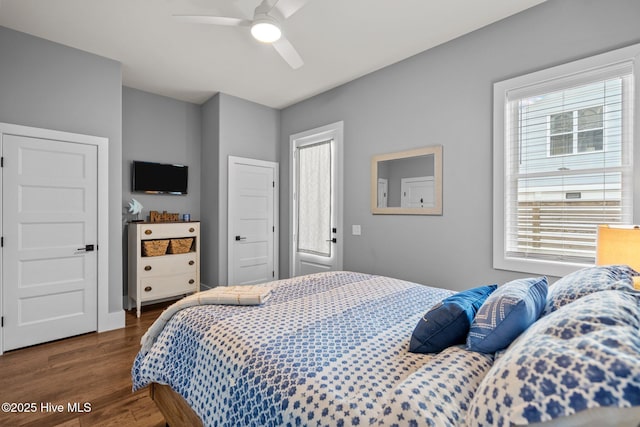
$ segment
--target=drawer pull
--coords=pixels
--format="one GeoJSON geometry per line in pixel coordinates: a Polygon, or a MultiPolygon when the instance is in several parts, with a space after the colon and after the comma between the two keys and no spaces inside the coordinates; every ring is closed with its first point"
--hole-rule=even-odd
{"type": "Polygon", "coordinates": [[[152,270],[152,267],[148,265],[144,267],[145,272],[146,271],[148,271],[152,270]]]}
{"type": "Polygon", "coordinates": [[[152,230],[148,229],[146,231],[145,229],[145,234],[148,235],[152,234],[152,230]]]}
{"type": "Polygon", "coordinates": [[[194,260],[190,260],[188,264],[191,266],[195,264],[195,261],[194,260]]]}
{"type": "Polygon", "coordinates": [[[190,279],[189,282],[189,284],[192,284],[196,281],[194,279],[190,279]]]}
{"type": "Polygon", "coordinates": [[[145,292],[149,292],[153,289],[152,288],[151,286],[147,286],[144,288],[145,292]]]}
{"type": "Polygon", "coordinates": [[[193,227],[190,227],[189,230],[189,232],[193,233],[195,230],[193,227]]]}

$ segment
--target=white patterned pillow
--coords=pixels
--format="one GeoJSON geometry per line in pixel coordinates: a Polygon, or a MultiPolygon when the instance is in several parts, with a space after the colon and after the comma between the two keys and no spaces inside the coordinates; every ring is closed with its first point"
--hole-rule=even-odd
{"type": "Polygon", "coordinates": [[[516,340],[495,363],[480,385],[472,402],[467,417],[468,424],[475,426],[491,426],[524,425],[556,419],[600,407],[614,407],[619,408],[640,406],[640,299],[632,292],[608,290],[586,296],[540,319],[516,340]]]}
{"type": "Polygon", "coordinates": [[[549,287],[546,305],[541,316],[547,315],[563,306],[591,293],[611,289],[624,289],[626,290],[633,289],[633,277],[640,274],[630,267],[625,265],[611,265],[603,266],[587,267],[569,274],[560,279],[549,287]]]}
{"type": "Polygon", "coordinates": [[[380,426],[457,426],[463,421],[475,392],[484,376],[490,370],[493,360],[493,355],[484,354],[468,351],[459,346],[451,346],[439,353],[430,355],[423,360],[424,364],[396,386],[385,402],[383,411],[379,414],[376,424],[380,426]]]}

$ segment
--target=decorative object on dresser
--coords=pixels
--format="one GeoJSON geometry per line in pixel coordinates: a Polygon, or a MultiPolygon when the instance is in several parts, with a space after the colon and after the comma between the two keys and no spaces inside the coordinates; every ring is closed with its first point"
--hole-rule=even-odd
{"type": "Polygon", "coordinates": [[[161,213],[157,211],[150,211],[150,215],[149,218],[150,222],[154,223],[169,222],[176,222],[180,221],[179,217],[179,213],[167,213],[167,211],[164,211],[161,213]]]}
{"type": "Polygon", "coordinates": [[[130,223],[128,232],[129,238],[129,298],[136,303],[137,316],[140,317],[141,305],[144,302],[186,295],[200,290],[200,223],[196,221],[190,222],[152,223],[130,223]]]}
{"type": "Polygon", "coordinates": [[[139,217],[140,213],[142,212],[143,206],[140,202],[133,198],[132,198],[130,204],[129,202],[129,207],[128,212],[136,216],[135,222],[137,222],[140,220],[139,217]]]}

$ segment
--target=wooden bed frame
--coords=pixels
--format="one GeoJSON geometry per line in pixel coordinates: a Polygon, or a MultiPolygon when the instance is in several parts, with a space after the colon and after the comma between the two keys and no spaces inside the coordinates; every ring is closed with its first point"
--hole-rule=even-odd
{"type": "MultiPolygon", "coordinates": [[[[532,427],[556,427],[597,426],[605,425],[606,420],[614,420],[615,425],[639,427],[638,421],[640,417],[640,406],[628,408],[598,408],[589,410],[567,417],[545,422],[532,424],[532,427]],[[596,415],[594,419],[594,410],[596,415]]],[[[149,386],[150,395],[162,413],[169,427],[203,427],[203,423],[199,417],[182,397],[169,386],[151,382],[149,386]]]]}
{"type": "MultiPolygon", "coordinates": [[[[568,427],[583,426],[598,427],[604,425],[618,425],[628,427],[640,427],[640,406],[628,408],[597,408],[584,411],[574,415],[540,423],[534,423],[530,427],[568,427]],[[607,424],[607,420],[613,421],[613,424],[607,424]]],[[[180,394],[174,391],[170,386],[156,383],[149,384],[150,396],[164,416],[166,422],[169,427],[203,427],[202,421],[180,394]]]]}
{"type": "Polygon", "coordinates": [[[156,383],[151,383],[149,386],[150,397],[156,404],[163,415],[167,423],[171,427],[202,427],[203,423],[199,417],[188,404],[183,397],[173,390],[170,386],[156,383]]]}

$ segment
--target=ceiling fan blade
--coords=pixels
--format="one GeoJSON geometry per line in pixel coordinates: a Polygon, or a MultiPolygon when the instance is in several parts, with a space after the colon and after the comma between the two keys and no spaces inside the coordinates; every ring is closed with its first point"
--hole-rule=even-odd
{"type": "Polygon", "coordinates": [[[273,7],[281,14],[284,19],[288,18],[294,14],[306,4],[308,0],[277,0],[273,7]]]}
{"type": "Polygon", "coordinates": [[[274,48],[282,57],[294,70],[300,68],[304,63],[301,57],[293,46],[285,37],[281,37],[281,38],[272,44],[274,48]]]}
{"type": "Polygon", "coordinates": [[[208,24],[228,26],[246,26],[250,25],[251,21],[245,19],[229,17],[214,16],[200,15],[173,15],[174,18],[180,21],[190,23],[195,23],[208,24]]]}

